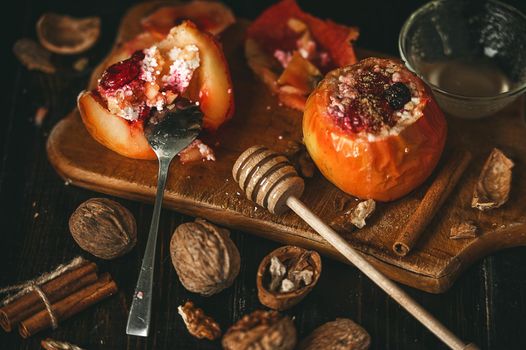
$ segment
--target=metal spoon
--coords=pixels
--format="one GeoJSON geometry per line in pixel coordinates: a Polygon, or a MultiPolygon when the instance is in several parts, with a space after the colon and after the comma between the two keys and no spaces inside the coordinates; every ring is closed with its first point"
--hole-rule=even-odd
{"type": "Polygon", "coordinates": [[[174,156],[188,146],[197,136],[201,130],[202,114],[198,107],[180,99],[172,109],[166,109],[153,115],[145,125],[144,134],[158,158],[159,166],[157,190],[153,214],[146,248],[133,298],[127,323],[126,334],[131,335],[148,337],[150,323],[153,280],[157,237],[159,220],[165,186],[170,163],[174,156]]]}

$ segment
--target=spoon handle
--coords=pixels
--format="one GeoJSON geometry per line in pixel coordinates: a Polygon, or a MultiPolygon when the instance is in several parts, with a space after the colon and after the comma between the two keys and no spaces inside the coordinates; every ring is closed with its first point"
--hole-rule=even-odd
{"type": "Polygon", "coordinates": [[[134,294],[128,318],[126,332],[129,335],[148,337],[149,329],[151,314],[151,305],[153,284],[154,270],[158,231],[159,221],[163,197],[169,166],[172,158],[163,157],[159,157],[159,166],[157,190],[153,214],[147,243],[140,272],[134,294]]]}

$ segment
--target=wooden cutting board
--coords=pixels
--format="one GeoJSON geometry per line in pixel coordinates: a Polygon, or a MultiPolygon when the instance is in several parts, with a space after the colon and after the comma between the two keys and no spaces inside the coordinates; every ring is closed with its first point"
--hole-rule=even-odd
{"type": "MultiPolygon", "coordinates": [[[[526,178],[525,174],[526,154],[526,127],[523,115],[523,98],[492,117],[472,121],[448,117],[449,132],[446,153],[463,146],[472,152],[473,160],[454,192],[433,220],[410,256],[402,258],[392,252],[391,247],[398,232],[415,209],[432,179],[405,198],[392,203],[381,203],[365,228],[345,235],[347,240],[385,274],[396,281],[430,292],[439,293],[448,289],[463,270],[475,261],[497,250],[526,244],[526,178]],[[484,161],[495,145],[501,149],[516,162],[510,200],[501,208],[486,212],[481,212],[470,207],[473,188],[484,161]],[[480,229],[480,236],[474,239],[452,240],[448,239],[450,226],[466,220],[475,221],[480,229]]],[[[299,140],[301,136],[301,113],[279,106],[276,100],[254,76],[245,63],[243,52],[243,38],[247,22],[241,21],[222,34],[222,41],[231,70],[236,102],[236,113],[233,119],[222,128],[217,136],[220,143],[216,150],[217,161],[183,165],[176,161],[172,164],[165,195],[165,207],[190,215],[207,218],[215,223],[255,234],[276,241],[315,249],[323,254],[343,260],[337,252],[292,213],[276,217],[244,198],[231,175],[232,164],[242,151],[255,144],[267,145],[279,151],[285,149],[290,140],[299,140]]],[[[46,144],[50,162],[61,176],[77,186],[129,199],[152,202],[155,194],[157,163],[125,158],[107,149],[92,139],[83,126],[76,109],[54,127],[46,144]]],[[[358,203],[356,199],[345,195],[316,172],[314,177],[306,180],[306,190],[302,200],[321,217],[330,222],[358,203]]],[[[160,5],[159,1],[134,6],[123,19],[117,39],[117,45],[140,32],[139,19],[160,5]]],[[[100,75],[100,69],[94,72],[92,83],[100,75]]],[[[367,56],[365,52],[359,51],[360,56],[367,56]]]]}

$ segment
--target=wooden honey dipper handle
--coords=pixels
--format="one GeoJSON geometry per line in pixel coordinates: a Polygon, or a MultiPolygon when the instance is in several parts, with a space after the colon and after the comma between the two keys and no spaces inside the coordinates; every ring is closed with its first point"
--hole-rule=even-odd
{"type": "Polygon", "coordinates": [[[406,293],[396,284],[386,277],[373,266],[356,250],[345,240],[304,205],[298,198],[302,195],[304,187],[303,181],[297,174],[292,166],[281,156],[269,150],[263,146],[253,146],[240,155],[233,167],[233,177],[250,199],[274,213],[279,214],[290,208],[353,264],[425,326],[443,342],[452,349],[459,350],[477,350],[477,346],[473,344],[466,344],[456,336],[406,293]]]}

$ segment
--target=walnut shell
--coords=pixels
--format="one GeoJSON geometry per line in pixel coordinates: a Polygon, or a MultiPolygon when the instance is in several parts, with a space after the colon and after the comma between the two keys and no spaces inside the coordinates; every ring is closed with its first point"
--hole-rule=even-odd
{"type": "Polygon", "coordinates": [[[206,296],[212,295],[230,286],[239,273],[240,265],[240,257],[238,249],[230,238],[228,230],[216,226],[201,219],[196,219],[195,222],[186,223],[178,226],[171,239],[170,248],[172,262],[183,286],[188,290],[206,296]]]}
{"type": "Polygon", "coordinates": [[[37,34],[40,42],[45,48],[54,53],[63,54],[77,54],[87,50],[93,46],[98,39],[100,32],[100,26],[101,22],[99,17],[74,18],[74,17],[52,13],[44,13],[37,22],[36,28],[37,34]]]}
{"type": "Polygon", "coordinates": [[[328,322],[315,329],[309,336],[300,342],[299,349],[302,350],[328,349],[339,350],[366,350],[369,348],[371,340],[369,335],[366,330],[352,320],[343,318],[338,318],[334,321],[328,322]]]}
{"type": "Polygon", "coordinates": [[[262,260],[259,266],[257,274],[257,281],[258,297],[261,303],[270,308],[281,311],[288,309],[300,302],[314,287],[317,283],[322,270],[321,259],[320,255],[316,251],[311,251],[295,246],[283,246],[273,251],[262,260]],[[271,261],[273,257],[277,257],[287,268],[288,276],[294,269],[299,272],[307,269],[312,272],[312,281],[307,285],[302,285],[295,289],[287,292],[275,290],[271,287],[272,281],[270,270],[271,261]]]}
{"type": "Polygon", "coordinates": [[[507,202],[511,186],[513,162],[497,148],[494,148],[484,165],[474,190],[472,201],[472,207],[482,211],[500,207],[507,202]]]}
{"type": "Polygon", "coordinates": [[[72,236],[80,247],[97,257],[104,259],[112,259],[123,255],[128,252],[135,246],[137,239],[137,232],[136,221],[130,211],[117,202],[104,198],[93,198],[81,204],[74,212],[69,219],[69,226],[72,236]]]}
{"type": "Polygon", "coordinates": [[[297,341],[296,330],[293,321],[287,316],[283,316],[275,311],[269,311],[257,310],[249,314],[244,316],[233,325],[225,334],[222,340],[222,345],[225,350],[246,350],[250,349],[269,350],[293,350],[297,341]]]}

